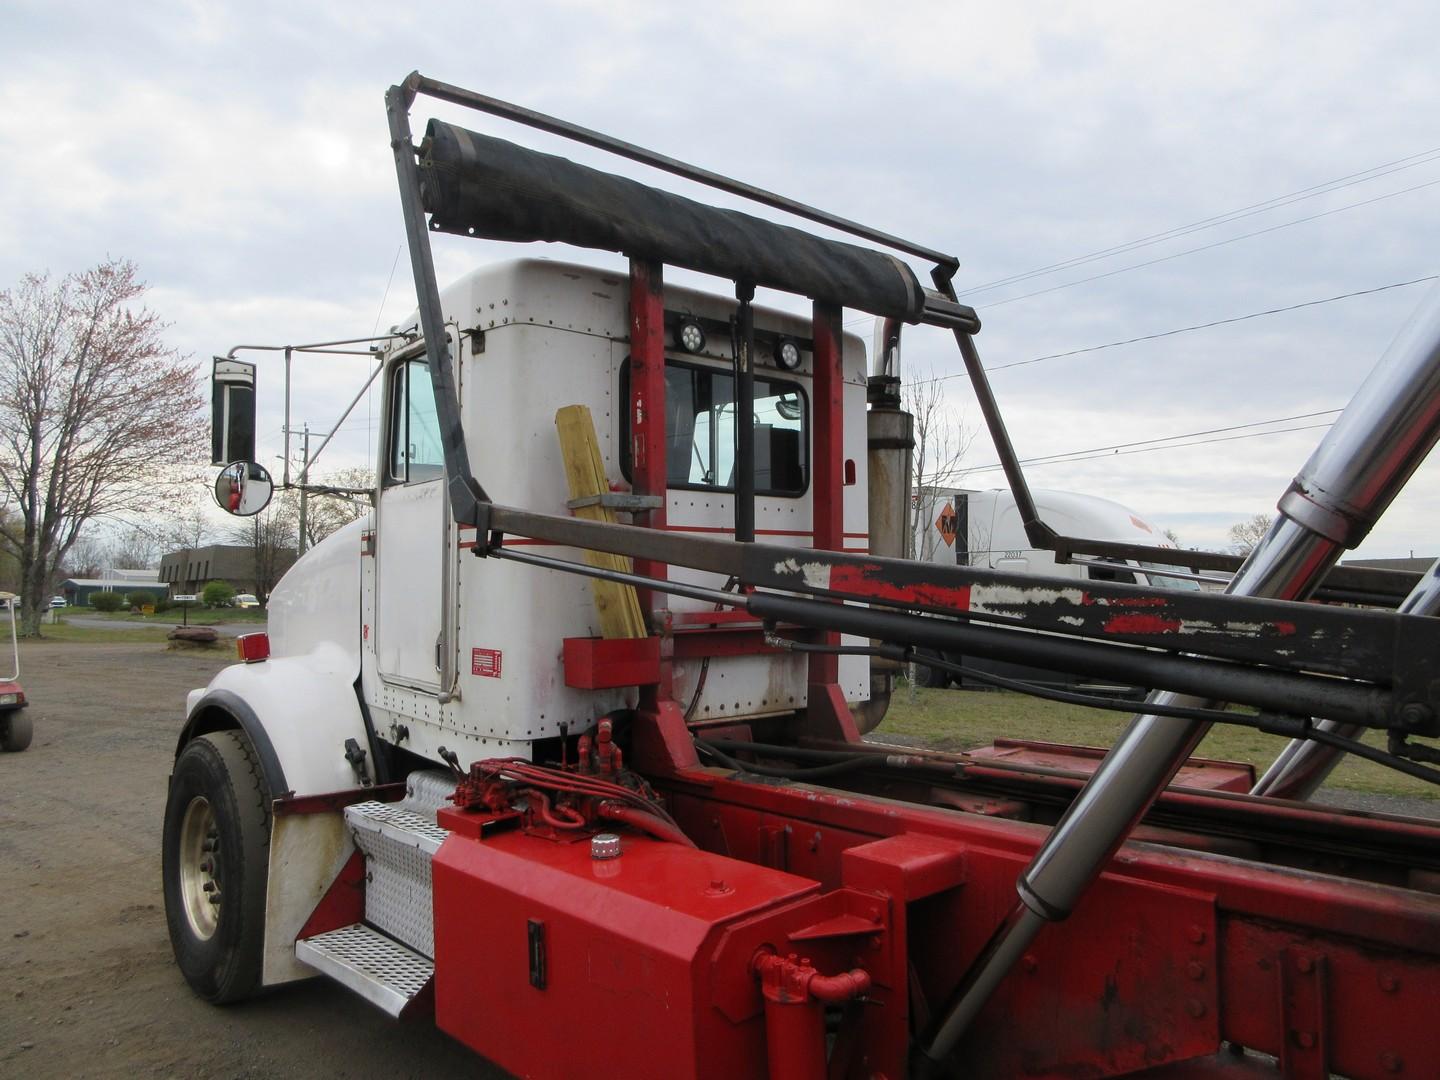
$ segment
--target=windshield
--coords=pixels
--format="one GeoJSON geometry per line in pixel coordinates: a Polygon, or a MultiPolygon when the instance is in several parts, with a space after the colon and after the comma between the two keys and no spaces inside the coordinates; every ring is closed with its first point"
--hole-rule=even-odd
{"type": "MultiPolygon", "coordinates": [[[[1179,591],[1201,591],[1200,583],[1192,579],[1179,578],[1164,576],[1157,573],[1148,575],[1151,586],[1179,591]]],[[[1141,569],[1173,572],[1184,571],[1184,567],[1147,562],[1140,562],[1141,569]]]]}

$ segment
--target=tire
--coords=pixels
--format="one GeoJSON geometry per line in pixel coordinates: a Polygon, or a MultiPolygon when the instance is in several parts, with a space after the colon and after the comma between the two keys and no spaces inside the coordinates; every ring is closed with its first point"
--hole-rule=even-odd
{"type": "MultiPolygon", "coordinates": [[[[948,687],[950,680],[950,674],[917,661],[915,665],[915,676],[917,685],[924,688],[941,689],[948,687]]],[[[918,650],[918,655],[931,657],[937,659],[941,658],[939,653],[929,650],[918,650]]]]}
{"type": "Polygon", "coordinates": [[[261,982],[270,830],[270,798],[257,755],[243,732],[223,731],[200,736],[187,745],[175,762],[164,816],[162,870],[167,923],[177,965],[196,994],[214,1004],[228,1004],[256,994],[261,982]]]}
{"type": "Polygon", "coordinates": [[[9,711],[8,715],[0,714],[0,749],[9,752],[19,752],[24,750],[30,745],[33,735],[33,725],[24,708],[9,711]]]}

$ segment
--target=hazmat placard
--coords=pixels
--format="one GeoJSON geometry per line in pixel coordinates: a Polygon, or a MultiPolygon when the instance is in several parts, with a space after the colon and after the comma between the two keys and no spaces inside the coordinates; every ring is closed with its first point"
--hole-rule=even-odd
{"type": "Polygon", "coordinates": [[[957,539],[958,525],[958,515],[951,504],[946,503],[935,521],[936,528],[947,547],[953,547],[957,539]]]}

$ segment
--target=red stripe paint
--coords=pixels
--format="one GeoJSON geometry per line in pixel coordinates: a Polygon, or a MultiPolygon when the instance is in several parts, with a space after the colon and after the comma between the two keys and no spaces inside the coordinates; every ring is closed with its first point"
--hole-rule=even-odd
{"type": "Polygon", "coordinates": [[[854,596],[949,608],[953,610],[966,611],[970,608],[971,586],[948,587],[931,584],[897,585],[879,578],[881,568],[875,564],[864,564],[857,566],[833,566],[830,575],[830,589],[854,596]]]}
{"type": "Polygon", "coordinates": [[[1163,634],[1174,633],[1180,630],[1184,624],[1179,620],[1166,618],[1150,614],[1137,612],[1113,615],[1105,624],[1103,629],[1104,633],[1123,634],[1163,634]]]}

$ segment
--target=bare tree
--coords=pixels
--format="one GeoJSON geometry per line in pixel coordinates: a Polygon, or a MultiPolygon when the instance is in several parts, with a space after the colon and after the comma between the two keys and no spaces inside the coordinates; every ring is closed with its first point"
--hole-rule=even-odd
{"type": "MultiPolygon", "coordinates": [[[[912,455],[912,505],[918,514],[928,514],[937,491],[958,485],[964,474],[960,464],[974,440],[974,434],[966,430],[947,401],[941,384],[931,372],[903,385],[904,408],[912,414],[915,446],[912,455]]],[[[929,559],[942,541],[939,531],[929,522],[917,522],[917,527],[907,539],[906,558],[929,559]],[[918,551],[915,541],[917,532],[921,539],[918,551]]]]}
{"type": "Polygon", "coordinates": [[[77,539],[64,559],[62,572],[66,577],[83,578],[100,578],[106,566],[107,559],[104,545],[93,537],[86,535],[77,539]]]}
{"type": "Polygon", "coordinates": [[[1172,528],[1166,528],[1162,534],[1169,544],[1173,547],[1178,549],[1182,547],[1180,539],[1177,532],[1172,528]]]}
{"type": "Polygon", "coordinates": [[[118,568],[146,569],[158,566],[161,546],[153,529],[137,523],[129,525],[110,536],[103,546],[103,569],[110,570],[118,568]]]}
{"type": "Polygon", "coordinates": [[[1271,528],[1272,520],[1270,515],[1263,513],[1231,526],[1229,533],[1231,549],[1237,554],[1248,555],[1271,528]]]}
{"type": "Polygon", "coordinates": [[[54,577],[88,521],[123,512],[143,512],[161,503],[184,478],[182,469],[202,455],[205,432],[198,416],[203,403],[195,368],[163,343],[164,323],[140,304],[145,287],[129,261],[113,260],[54,282],[46,275],[29,274],[14,288],[0,293],[0,504],[13,506],[21,521],[18,541],[0,530],[0,544],[19,560],[24,633],[38,636],[39,618],[54,577]]]}
{"type": "Polygon", "coordinates": [[[294,492],[278,492],[268,507],[256,514],[240,520],[231,531],[232,542],[250,547],[252,552],[254,584],[257,597],[264,602],[294,557],[298,535],[298,508],[294,492]]]}
{"type": "Polygon", "coordinates": [[[7,542],[0,542],[0,590],[11,592],[18,592],[20,584],[20,565],[16,553],[24,530],[17,516],[0,507],[0,531],[5,534],[7,542]]]}
{"type": "MultiPolygon", "coordinates": [[[[306,516],[307,545],[313,546],[334,532],[371,512],[370,502],[363,496],[347,496],[321,493],[309,495],[306,516]]],[[[316,479],[317,484],[342,489],[374,489],[374,472],[371,468],[356,466],[333,470],[316,479]]]]}
{"type": "Polygon", "coordinates": [[[165,555],[177,551],[191,552],[212,542],[216,530],[212,521],[198,502],[193,502],[188,508],[184,509],[162,522],[156,532],[165,555]]]}

